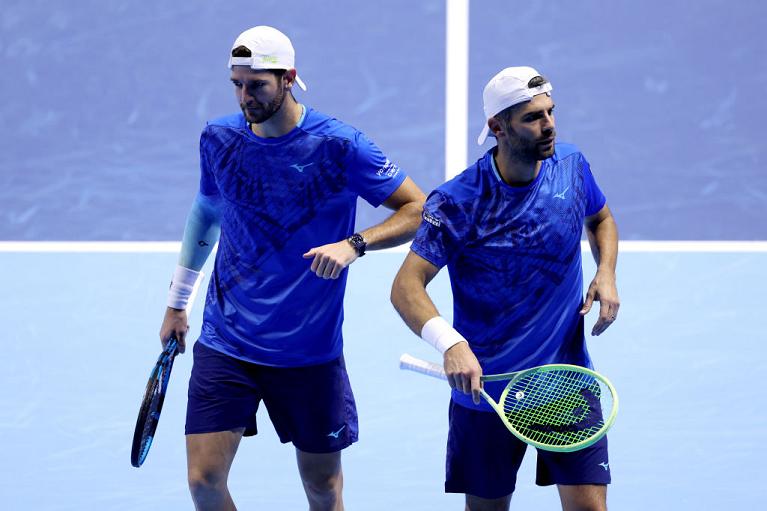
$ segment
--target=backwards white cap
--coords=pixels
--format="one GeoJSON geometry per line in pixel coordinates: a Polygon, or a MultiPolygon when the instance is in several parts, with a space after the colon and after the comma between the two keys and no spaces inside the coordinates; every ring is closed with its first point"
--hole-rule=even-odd
{"type": "MultiPolygon", "coordinates": [[[[248,48],[251,53],[251,57],[231,57],[231,51],[228,65],[230,69],[236,65],[246,65],[256,70],[263,69],[295,69],[295,51],[289,38],[277,29],[267,26],[256,26],[241,33],[234,42],[232,50],[240,46],[248,48]]],[[[306,91],[307,87],[297,75],[296,81],[300,88],[306,91]]]]}
{"type": "MultiPolygon", "coordinates": [[[[531,100],[537,95],[545,93],[549,95],[552,90],[552,85],[548,82],[536,87],[528,87],[532,79],[541,75],[532,67],[523,66],[519,67],[507,67],[493,77],[484,88],[483,95],[484,112],[486,120],[493,117],[502,111],[514,105],[531,100]]],[[[489,133],[489,127],[486,121],[477,141],[478,145],[483,145],[489,133]]]]}

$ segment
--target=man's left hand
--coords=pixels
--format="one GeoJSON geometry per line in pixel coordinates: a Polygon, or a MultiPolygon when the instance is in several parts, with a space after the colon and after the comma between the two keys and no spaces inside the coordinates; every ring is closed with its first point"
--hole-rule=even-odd
{"type": "Polygon", "coordinates": [[[319,277],[325,279],[337,279],[343,270],[358,258],[357,252],[346,239],[341,241],[313,248],[302,256],[306,259],[313,259],[310,269],[314,273],[319,277]]]}
{"type": "Polygon", "coordinates": [[[582,308],[580,313],[583,317],[590,311],[594,301],[600,301],[600,307],[599,317],[592,330],[591,335],[597,336],[604,332],[617,318],[620,303],[617,291],[615,275],[611,272],[605,271],[598,271],[590,285],[582,308]]]}

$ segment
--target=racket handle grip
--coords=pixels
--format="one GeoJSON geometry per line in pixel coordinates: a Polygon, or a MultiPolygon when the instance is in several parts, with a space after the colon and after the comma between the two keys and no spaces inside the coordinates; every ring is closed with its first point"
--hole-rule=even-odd
{"type": "Polygon", "coordinates": [[[445,380],[447,379],[443,367],[435,363],[416,358],[406,353],[400,357],[400,369],[404,370],[408,370],[420,373],[440,379],[445,380]]]}

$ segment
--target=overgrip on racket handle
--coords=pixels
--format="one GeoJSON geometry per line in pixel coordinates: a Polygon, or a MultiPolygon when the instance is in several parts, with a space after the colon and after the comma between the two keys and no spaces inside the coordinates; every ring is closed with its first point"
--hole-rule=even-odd
{"type": "Polygon", "coordinates": [[[400,357],[400,369],[414,371],[440,379],[446,380],[447,378],[443,368],[440,365],[416,358],[406,353],[400,357]]]}

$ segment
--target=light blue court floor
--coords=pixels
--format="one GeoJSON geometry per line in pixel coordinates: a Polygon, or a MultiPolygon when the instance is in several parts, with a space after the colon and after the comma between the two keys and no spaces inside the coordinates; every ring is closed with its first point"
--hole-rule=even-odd
{"type": "MultiPolygon", "coordinates": [[[[177,256],[169,253],[0,253],[2,330],[0,365],[0,510],[191,510],[186,484],[183,429],[186,387],[191,365],[190,354],[177,359],[157,437],[145,465],[140,470],[129,466],[130,441],[146,379],[160,349],[157,337],[168,280],[177,256]]],[[[608,491],[611,509],[645,510],[756,509],[764,505],[767,416],[761,365],[765,358],[765,285],[767,281],[767,253],[622,253],[618,281],[622,304],[619,321],[602,336],[588,340],[598,370],[610,376],[620,393],[621,411],[610,437],[613,484],[608,491]]],[[[448,389],[447,384],[397,369],[401,352],[434,359],[434,353],[407,330],[388,302],[389,287],[404,254],[372,254],[353,265],[346,301],[346,357],[360,412],[361,440],[344,453],[346,506],[351,510],[462,510],[462,497],[442,493],[448,389]]],[[[292,448],[279,443],[265,415],[260,418],[261,435],[243,441],[229,484],[240,509],[306,509],[292,448]]],[[[526,458],[512,505],[514,509],[560,509],[555,489],[534,487],[534,454],[526,458]]],[[[450,316],[449,284],[443,274],[429,287],[439,307],[450,316]]],[[[200,331],[200,299],[192,320],[192,333],[200,331]]],[[[586,264],[587,282],[594,267],[586,264]]]]}

